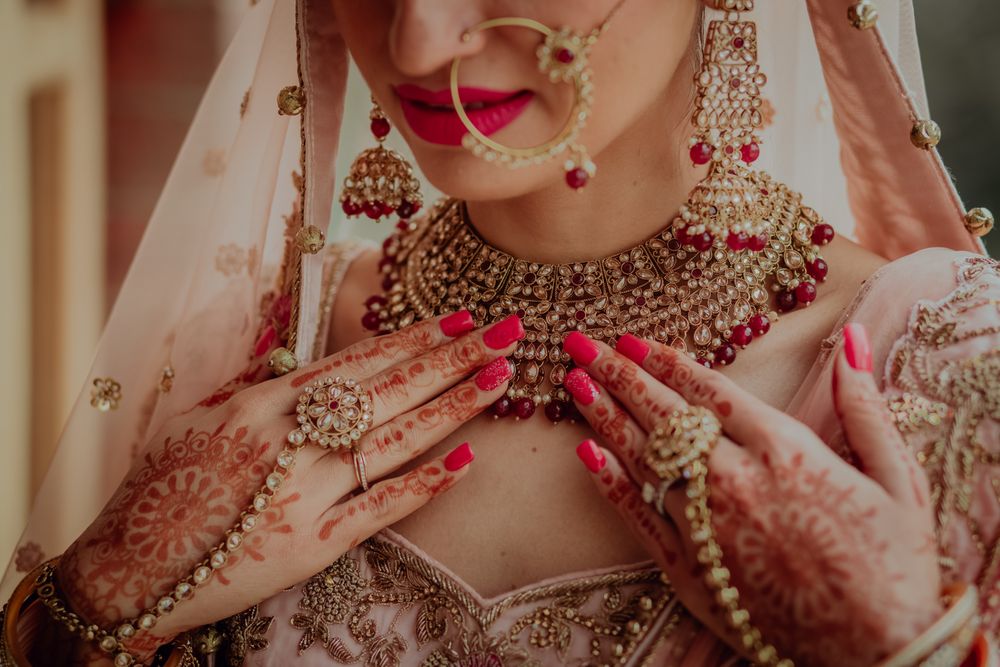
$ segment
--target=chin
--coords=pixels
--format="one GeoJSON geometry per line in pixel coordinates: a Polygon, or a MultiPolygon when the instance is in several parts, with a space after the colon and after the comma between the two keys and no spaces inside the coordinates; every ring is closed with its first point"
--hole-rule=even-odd
{"type": "Polygon", "coordinates": [[[513,169],[485,162],[469,154],[452,152],[446,156],[416,156],[420,172],[434,187],[447,196],[470,201],[504,200],[528,194],[549,186],[564,178],[560,160],[554,160],[542,165],[513,169]]]}

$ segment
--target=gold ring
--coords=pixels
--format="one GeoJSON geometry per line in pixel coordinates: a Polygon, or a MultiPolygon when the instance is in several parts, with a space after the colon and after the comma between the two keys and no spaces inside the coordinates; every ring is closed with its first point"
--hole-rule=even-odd
{"type": "Polygon", "coordinates": [[[662,480],[669,486],[681,480],[691,479],[706,466],[706,461],[721,435],[721,424],[716,416],[711,410],[698,406],[687,406],[673,411],[668,418],[656,426],[650,434],[647,442],[644,463],[662,480]]]}
{"type": "Polygon", "coordinates": [[[363,491],[367,491],[369,487],[367,476],[366,460],[363,451],[357,446],[352,449],[355,476],[363,491]]]}
{"type": "Polygon", "coordinates": [[[372,401],[369,392],[353,379],[345,379],[339,376],[335,378],[328,377],[318,380],[306,387],[299,398],[296,409],[298,426],[288,434],[288,441],[297,447],[310,442],[326,448],[352,447],[370,427],[373,421],[372,401]]]}

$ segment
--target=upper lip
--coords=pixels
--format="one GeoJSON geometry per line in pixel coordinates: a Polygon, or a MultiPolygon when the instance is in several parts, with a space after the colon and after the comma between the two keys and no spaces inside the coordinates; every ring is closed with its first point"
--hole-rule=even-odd
{"type": "MultiPolygon", "coordinates": [[[[399,84],[395,88],[398,95],[405,100],[416,102],[432,106],[452,107],[452,99],[450,87],[434,91],[412,84],[399,84]]],[[[525,91],[520,90],[508,91],[502,91],[490,89],[469,87],[460,87],[459,90],[463,106],[474,104],[482,105],[505,100],[525,91]]]]}

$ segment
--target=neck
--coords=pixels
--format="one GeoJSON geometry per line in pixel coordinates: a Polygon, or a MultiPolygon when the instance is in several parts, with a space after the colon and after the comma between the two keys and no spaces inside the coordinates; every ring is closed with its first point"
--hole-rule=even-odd
{"type": "Polygon", "coordinates": [[[676,102],[690,98],[693,61],[687,61],[680,66],[670,84],[633,124],[594,158],[599,170],[583,189],[575,191],[566,186],[561,177],[551,185],[524,195],[504,200],[467,202],[469,216],[477,230],[488,243],[521,259],[552,264],[596,259],[636,245],[660,231],[671,221],[695,184],[705,176],[705,168],[693,169],[688,154],[687,139],[691,132],[689,105],[676,102]]]}

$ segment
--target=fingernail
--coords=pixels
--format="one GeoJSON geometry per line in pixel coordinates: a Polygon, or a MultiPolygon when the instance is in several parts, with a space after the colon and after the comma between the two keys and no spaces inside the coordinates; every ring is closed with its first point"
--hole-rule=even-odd
{"type": "Polygon", "coordinates": [[[445,456],[444,463],[446,470],[451,471],[455,471],[460,469],[468,464],[474,459],[474,455],[470,447],[468,442],[465,442],[455,448],[445,456]]]}
{"type": "Polygon", "coordinates": [[[649,345],[640,339],[630,334],[625,334],[617,339],[615,346],[615,350],[635,363],[641,366],[650,350],[649,345]]]}
{"type": "Polygon", "coordinates": [[[474,323],[471,313],[467,310],[461,310],[447,316],[440,321],[440,326],[443,333],[447,336],[452,337],[456,337],[473,329],[474,323]]]}
{"type": "Polygon", "coordinates": [[[481,369],[475,376],[475,383],[480,390],[487,391],[492,391],[511,378],[513,374],[513,366],[506,357],[500,357],[495,359],[481,369]]]}
{"type": "Polygon", "coordinates": [[[584,366],[589,365],[599,355],[599,349],[593,341],[585,335],[577,331],[573,331],[565,337],[563,344],[563,348],[570,356],[577,365],[584,366]]]}
{"type": "Polygon", "coordinates": [[[255,357],[260,357],[267,353],[277,336],[276,328],[272,325],[269,325],[262,333],[255,344],[255,357]]]}
{"type": "Polygon", "coordinates": [[[525,336],[525,332],[520,319],[517,315],[512,315],[494,324],[484,333],[483,338],[486,345],[492,349],[502,349],[519,340],[525,336]]]}
{"type": "Polygon", "coordinates": [[[576,449],[577,455],[591,473],[598,473],[606,464],[606,458],[593,439],[586,439],[579,444],[576,449]]]}
{"type": "Polygon", "coordinates": [[[872,371],[872,353],[868,337],[864,326],[859,323],[851,322],[844,327],[845,352],[848,363],[856,370],[867,372],[872,371]]]}
{"type": "Polygon", "coordinates": [[[564,377],[563,385],[576,400],[583,405],[587,406],[593,403],[599,395],[599,390],[589,375],[581,368],[574,368],[564,377]]]}

